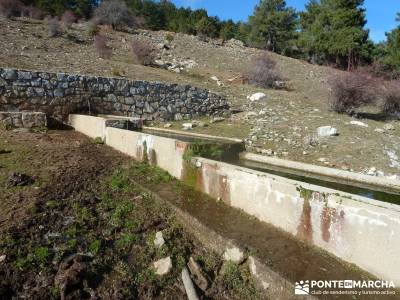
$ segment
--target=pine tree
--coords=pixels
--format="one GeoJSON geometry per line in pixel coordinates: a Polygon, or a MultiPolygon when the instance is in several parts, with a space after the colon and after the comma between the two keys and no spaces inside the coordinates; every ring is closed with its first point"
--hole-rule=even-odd
{"type": "MultiPolygon", "coordinates": [[[[400,70],[400,24],[398,27],[394,29],[390,32],[386,34],[387,38],[387,41],[385,49],[386,54],[383,60],[384,63],[394,69],[400,70]]],[[[400,13],[398,13],[397,16],[396,21],[400,22],[400,13]]]]}
{"type": "Polygon", "coordinates": [[[364,0],[322,0],[319,2],[311,0],[306,8],[306,12],[302,13],[300,22],[302,29],[300,40],[300,44],[302,44],[309,53],[318,55],[328,62],[333,62],[340,67],[347,67],[348,70],[355,68],[362,58],[362,53],[367,49],[366,45],[368,42],[368,31],[364,27],[366,23],[365,11],[362,7],[364,0]]]}
{"type": "Polygon", "coordinates": [[[229,20],[225,22],[222,22],[221,27],[219,34],[219,36],[222,40],[226,41],[231,39],[235,37],[235,33],[237,29],[236,28],[236,24],[231,20],[229,20]]]}
{"type": "Polygon", "coordinates": [[[249,22],[251,28],[250,41],[253,46],[264,48],[274,52],[283,53],[291,47],[296,35],[297,19],[297,15],[294,9],[286,6],[286,2],[283,0],[261,0],[259,4],[255,9],[254,15],[250,17],[249,22]]]}

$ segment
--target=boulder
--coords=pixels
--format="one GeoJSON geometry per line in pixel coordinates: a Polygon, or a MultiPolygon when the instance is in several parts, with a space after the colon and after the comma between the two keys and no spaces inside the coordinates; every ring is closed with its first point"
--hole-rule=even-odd
{"type": "Polygon", "coordinates": [[[154,262],[153,267],[154,265],[155,273],[158,275],[162,276],[167,274],[171,271],[172,267],[172,261],[170,257],[166,257],[166,258],[158,260],[159,261],[154,262]]]}
{"type": "Polygon", "coordinates": [[[231,261],[237,263],[239,263],[243,262],[244,258],[245,258],[243,253],[239,248],[235,247],[231,248],[227,248],[224,253],[223,255],[223,259],[226,261],[231,261]]]}
{"type": "Polygon", "coordinates": [[[184,123],[182,124],[183,130],[191,130],[195,127],[193,123],[184,123]]]}
{"type": "Polygon", "coordinates": [[[369,127],[368,124],[366,124],[360,121],[351,121],[350,124],[353,125],[364,127],[369,127]]]}
{"type": "Polygon", "coordinates": [[[165,243],[165,241],[163,237],[163,235],[161,231],[160,231],[158,232],[157,232],[154,240],[154,244],[157,248],[161,248],[165,243]]]}
{"type": "Polygon", "coordinates": [[[322,126],[317,129],[318,136],[321,137],[337,136],[338,134],[338,130],[335,128],[331,126],[322,126]]]}
{"type": "Polygon", "coordinates": [[[252,95],[247,97],[248,100],[253,101],[258,101],[266,97],[266,94],[264,93],[263,93],[260,92],[256,93],[252,95]]]}

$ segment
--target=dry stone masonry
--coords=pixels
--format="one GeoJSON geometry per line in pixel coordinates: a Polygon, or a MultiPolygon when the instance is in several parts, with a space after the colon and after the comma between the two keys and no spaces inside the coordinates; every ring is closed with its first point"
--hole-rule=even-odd
{"type": "Polygon", "coordinates": [[[47,125],[47,121],[46,114],[38,112],[0,112],[0,127],[13,128],[25,128],[46,127],[47,125]]]}
{"type": "Polygon", "coordinates": [[[56,119],[65,120],[70,113],[87,112],[94,114],[112,114],[136,117],[149,120],[155,119],[162,120],[176,120],[189,119],[196,116],[205,115],[214,116],[228,113],[229,103],[223,98],[206,90],[194,87],[156,82],[134,81],[124,79],[42,72],[0,68],[0,111],[39,111],[55,117],[56,119]]]}

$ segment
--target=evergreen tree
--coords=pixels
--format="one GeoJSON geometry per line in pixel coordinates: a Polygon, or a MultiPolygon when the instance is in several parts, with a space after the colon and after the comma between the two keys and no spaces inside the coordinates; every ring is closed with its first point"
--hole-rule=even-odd
{"type": "Polygon", "coordinates": [[[301,14],[301,25],[302,31],[300,39],[300,44],[304,47],[306,51],[312,55],[316,55],[327,62],[333,62],[340,67],[346,67],[350,70],[356,67],[362,59],[363,52],[368,48],[368,32],[364,27],[366,23],[365,15],[365,11],[362,7],[364,0],[322,0],[319,2],[315,0],[311,0],[306,7],[306,12],[301,14]]]}
{"type": "MultiPolygon", "coordinates": [[[[387,37],[387,41],[385,49],[386,54],[383,60],[384,63],[394,69],[400,70],[400,24],[398,27],[394,29],[390,32],[386,34],[387,37]]],[[[398,13],[397,16],[396,21],[400,22],[400,13],[398,13]]]]}
{"type": "Polygon", "coordinates": [[[294,9],[286,6],[286,2],[283,0],[261,0],[259,4],[255,9],[254,15],[250,17],[249,22],[251,29],[250,40],[251,44],[257,47],[264,48],[274,52],[283,53],[289,49],[293,44],[296,35],[297,19],[297,15],[294,9]]]}
{"type": "Polygon", "coordinates": [[[235,37],[235,32],[237,31],[236,24],[231,20],[229,20],[225,22],[222,22],[220,32],[219,31],[219,36],[222,40],[226,41],[235,37]]]}
{"type": "Polygon", "coordinates": [[[213,38],[217,37],[218,33],[218,19],[214,18],[211,18],[207,16],[203,16],[196,24],[196,30],[198,35],[203,36],[207,36],[213,38]]]}

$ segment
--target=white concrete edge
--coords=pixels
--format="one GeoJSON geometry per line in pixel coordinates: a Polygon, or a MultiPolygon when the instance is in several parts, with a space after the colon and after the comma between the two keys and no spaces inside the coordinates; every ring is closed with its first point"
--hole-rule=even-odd
{"type": "Polygon", "coordinates": [[[144,126],[143,129],[155,132],[169,133],[172,134],[180,135],[189,137],[200,138],[209,139],[217,141],[221,141],[239,143],[243,143],[243,139],[229,138],[216,136],[204,134],[175,130],[152,127],[144,126]]]}
{"type": "Polygon", "coordinates": [[[281,159],[274,157],[269,157],[251,153],[245,152],[240,155],[241,158],[251,161],[263,163],[278,167],[282,167],[306,173],[310,173],[327,177],[336,178],[357,183],[365,184],[378,187],[387,188],[392,190],[396,190],[400,192],[400,182],[396,180],[371,176],[343,170],[308,164],[300,162],[292,161],[281,159]]]}
{"type": "Polygon", "coordinates": [[[340,191],[320,186],[298,181],[284,177],[264,172],[259,171],[244,167],[233,165],[231,164],[200,157],[194,157],[193,159],[201,163],[216,164],[227,167],[233,168],[242,172],[256,175],[260,177],[267,177],[280,182],[284,181],[292,184],[295,186],[299,187],[328,194],[337,195],[341,196],[344,200],[349,201],[356,201],[361,202],[365,204],[395,211],[400,212],[400,205],[385,202],[368,198],[361,196],[340,191]]]}

